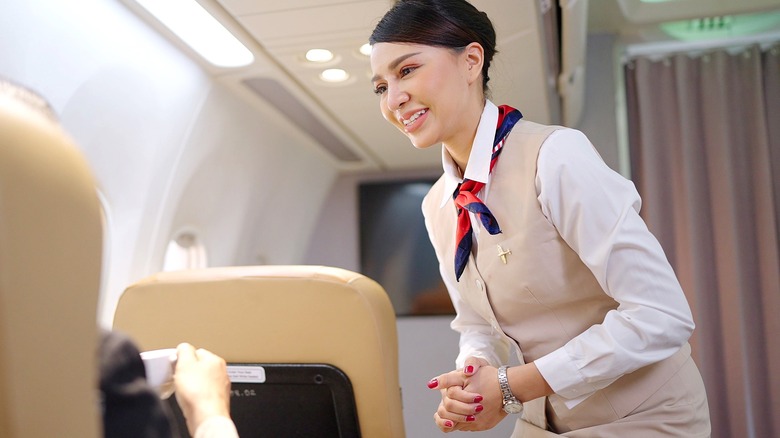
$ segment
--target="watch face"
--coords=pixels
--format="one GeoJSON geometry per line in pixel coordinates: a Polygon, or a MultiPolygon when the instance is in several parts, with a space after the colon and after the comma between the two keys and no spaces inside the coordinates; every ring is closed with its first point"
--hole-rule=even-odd
{"type": "Polygon", "coordinates": [[[522,403],[513,401],[512,401],[505,404],[504,403],[503,409],[506,413],[511,414],[518,414],[522,412],[523,411],[523,407],[522,403]]]}

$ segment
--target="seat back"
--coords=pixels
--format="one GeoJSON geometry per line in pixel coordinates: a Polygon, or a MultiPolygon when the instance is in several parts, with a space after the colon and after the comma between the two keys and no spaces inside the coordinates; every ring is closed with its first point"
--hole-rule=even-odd
{"type": "Polygon", "coordinates": [[[384,289],[376,282],[360,274],[337,268],[317,266],[256,266],[215,268],[157,274],[128,287],[120,298],[114,320],[114,329],[126,332],[145,350],[172,347],[183,341],[211,350],[231,363],[329,364],[344,372],[352,384],[362,436],[367,438],[404,437],[404,431],[398,371],[398,345],[394,311],[384,289]]]}
{"type": "Polygon", "coordinates": [[[0,81],[0,436],[5,438],[62,436],[92,438],[100,435],[99,404],[96,387],[98,379],[96,358],[97,332],[96,316],[99,291],[102,247],[101,216],[94,182],[88,167],[77,148],[52,117],[18,96],[29,92],[19,88],[12,92],[9,83],[0,81]]]}

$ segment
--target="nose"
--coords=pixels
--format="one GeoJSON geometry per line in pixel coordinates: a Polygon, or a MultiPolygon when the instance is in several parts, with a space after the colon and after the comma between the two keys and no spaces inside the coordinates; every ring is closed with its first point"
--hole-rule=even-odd
{"type": "Polygon", "coordinates": [[[387,92],[386,90],[387,96],[386,105],[391,112],[397,111],[402,108],[405,103],[409,100],[409,96],[407,92],[397,85],[392,87],[388,87],[387,92]]]}

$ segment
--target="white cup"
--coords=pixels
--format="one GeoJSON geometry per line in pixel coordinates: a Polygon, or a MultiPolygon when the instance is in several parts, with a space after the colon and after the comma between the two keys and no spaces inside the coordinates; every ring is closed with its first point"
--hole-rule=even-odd
{"type": "Polygon", "coordinates": [[[145,351],[140,353],[144,365],[148,384],[158,392],[163,399],[168,398],[173,392],[173,376],[177,358],[176,354],[177,350],[173,348],[145,351]]]}

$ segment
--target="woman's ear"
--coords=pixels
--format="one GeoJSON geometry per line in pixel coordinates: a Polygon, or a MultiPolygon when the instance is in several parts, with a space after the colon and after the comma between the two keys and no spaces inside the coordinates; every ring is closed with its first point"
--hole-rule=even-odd
{"type": "Polygon", "coordinates": [[[482,69],[484,61],[484,49],[478,42],[472,42],[464,49],[463,53],[466,64],[468,68],[468,72],[467,74],[469,81],[469,85],[481,78],[482,69]]]}

